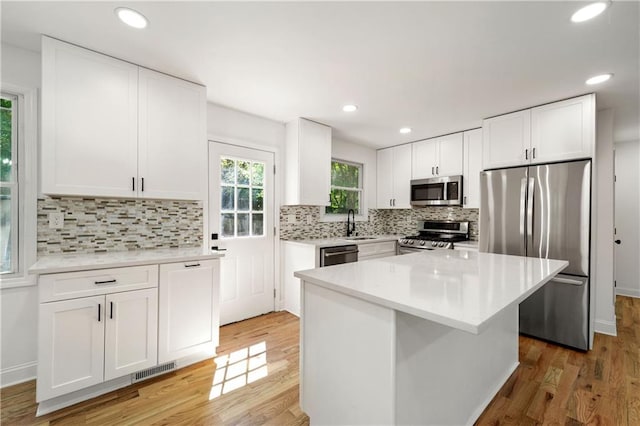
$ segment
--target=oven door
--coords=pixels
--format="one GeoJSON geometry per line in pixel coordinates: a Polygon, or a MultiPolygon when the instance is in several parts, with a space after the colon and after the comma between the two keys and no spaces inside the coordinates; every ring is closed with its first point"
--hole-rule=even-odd
{"type": "Polygon", "coordinates": [[[411,206],[436,206],[461,205],[462,199],[462,176],[451,176],[444,177],[414,180],[411,181],[411,206]]]}

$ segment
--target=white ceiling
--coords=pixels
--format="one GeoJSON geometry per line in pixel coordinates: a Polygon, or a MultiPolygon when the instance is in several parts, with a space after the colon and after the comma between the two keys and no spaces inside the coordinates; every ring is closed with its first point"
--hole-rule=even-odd
{"type": "Polygon", "coordinates": [[[206,85],[209,101],[283,122],[302,116],[330,125],[336,137],[378,148],[481,126],[482,118],[593,91],[597,92],[598,109],[615,108],[615,141],[640,140],[639,3],[615,1],[603,15],[582,24],[570,23],[570,15],[585,2],[297,2],[272,3],[208,2],[2,2],[2,42],[37,51],[42,33],[206,85]],[[131,6],[150,18],[150,26],[144,30],[129,29],[117,20],[113,11],[116,6],[131,6]],[[615,72],[615,78],[601,86],[590,87],[583,84],[587,77],[604,72],[615,72]],[[360,105],[357,113],[343,113],[340,107],[348,102],[360,105]],[[398,134],[399,127],[410,126],[415,131],[407,136],[398,134]]]}

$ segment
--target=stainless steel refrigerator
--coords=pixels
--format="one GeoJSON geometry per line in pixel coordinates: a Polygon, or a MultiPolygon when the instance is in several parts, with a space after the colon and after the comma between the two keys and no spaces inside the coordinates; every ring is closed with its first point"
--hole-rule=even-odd
{"type": "Polygon", "coordinates": [[[546,284],[520,304],[520,332],[529,335],[584,350],[589,348],[589,300],[591,160],[567,162],[487,171],[481,173],[481,196],[479,249],[484,252],[567,260],[570,264],[556,278],[546,284]]]}

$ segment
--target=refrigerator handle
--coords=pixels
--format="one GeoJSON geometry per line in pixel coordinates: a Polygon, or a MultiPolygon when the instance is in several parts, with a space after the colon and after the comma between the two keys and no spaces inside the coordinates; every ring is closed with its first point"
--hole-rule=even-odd
{"type": "MultiPolygon", "coordinates": [[[[527,203],[527,234],[526,238],[527,242],[533,243],[533,234],[534,212],[534,201],[535,179],[533,178],[528,178],[527,203]]],[[[532,255],[532,253],[528,253],[528,255],[532,255]]]]}
{"type": "Polygon", "coordinates": [[[520,205],[520,239],[523,246],[521,253],[525,254],[527,245],[525,230],[525,226],[526,196],[527,178],[521,178],[520,205]]]}

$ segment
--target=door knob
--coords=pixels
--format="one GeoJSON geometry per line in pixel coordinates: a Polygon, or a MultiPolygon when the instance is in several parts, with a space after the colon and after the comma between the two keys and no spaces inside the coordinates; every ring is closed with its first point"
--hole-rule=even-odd
{"type": "Polygon", "coordinates": [[[618,239],[614,241],[616,244],[620,245],[621,244],[621,240],[619,239],[618,239]]]}

